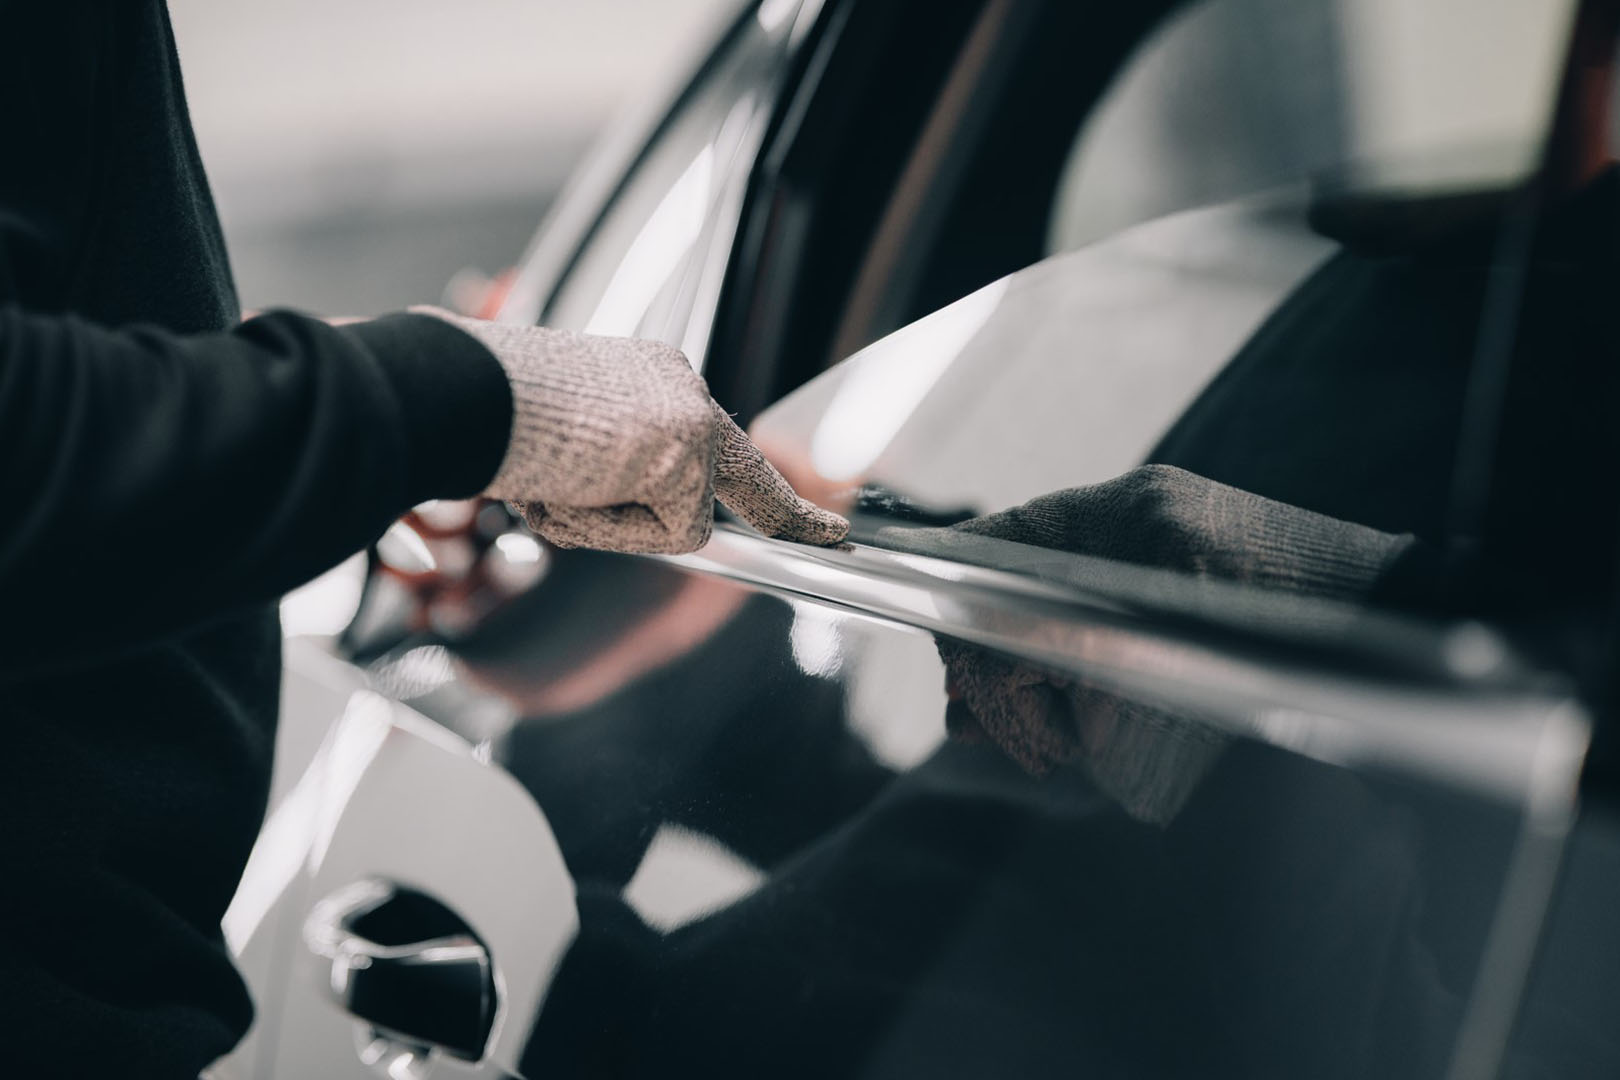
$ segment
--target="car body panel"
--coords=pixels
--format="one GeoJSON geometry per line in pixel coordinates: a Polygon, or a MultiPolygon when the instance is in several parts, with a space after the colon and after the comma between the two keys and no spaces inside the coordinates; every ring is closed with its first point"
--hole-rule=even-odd
{"type": "MultiPolygon", "coordinates": [[[[377,693],[356,669],[312,656],[307,645],[289,670],[323,669],[325,688],[342,693],[341,709],[318,753],[268,819],[225,922],[226,933],[252,986],[276,990],[270,1002],[263,999],[257,1029],[233,1056],[213,1068],[218,1078],[280,1075],[373,1076],[377,1060],[407,1076],[430,1065],[434,1075],[499,1076],[516,1069],[527,1038],[528,1021],[545,998],[550,978],[577,931],[573,886],[544,816],[527,795],[480,750],[404,706],[377,693]],[[484,1059],[474,1066],[407,1048],[403,1062],[386,1047],[375,1047],[370,1065],[361,1056],[373,1041],[366,1028],[339,1010],[330,997],[331,962],[304,944],[303,916],[323,898],[366,879],[420,889],[458,913],[497,957],[495,968],[497,1014],[484,1059]]],[[[311,694],[300,694],[294,705],[318,707],[311,694]]],[[[320,705],[338,704],[330,692],[320,705]]]]}

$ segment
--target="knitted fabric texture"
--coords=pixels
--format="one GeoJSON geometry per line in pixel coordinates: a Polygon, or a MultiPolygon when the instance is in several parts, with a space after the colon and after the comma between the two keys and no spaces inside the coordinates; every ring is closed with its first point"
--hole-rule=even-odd
{"type": "Polygon", "coordinates": [[[1009,510],[957,524],[957,531],[1291,593],[1344,601],[1360,601],[1414,540],[1410,535],[1397,536],[1285,504],[1165,464],[1142,465],[1104,483],[1046,494],[1009,510]]]}
{"type": "MultiPolygon", "coordinates": [[[[1166,465],[1148,465],[1101,484],[1051,493],[1009,510],[956,524],[949,532],[990,538],[1344,602],[1361,601],[1414,541],[1284,504],[1166,465]]],[[[963,643],[941,638],[938,644],[953,700],[946,717],[951,736],[964,741],[991,741],[1030,772],[1041,774],[1061,765],[1076,764],[1133,818],[1162,826],[1174,818],[1223,749],[1227,739],[1198,719],[1180,715],[963,643]]]]}
{"type": "Polygon", "coordinates": [[[657,341],[587,335],[551,329],[482,322],[432,308],[412,309],[447,320],[482,343],[504,368],[513,389],[513,423],[507,454],[484,494],[511,502],[536,532],[558,546],[650,553],[682,553],[700,548],[711,535],[716,497],[750,526],[772,537],[819,545],[837,544],[848,534],[847,521],[801,498],[715,401],[681,352],[657,341]]]}

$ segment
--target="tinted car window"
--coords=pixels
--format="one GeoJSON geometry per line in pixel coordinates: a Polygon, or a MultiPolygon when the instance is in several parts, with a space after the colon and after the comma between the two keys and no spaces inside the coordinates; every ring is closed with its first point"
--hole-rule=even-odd
{"type": "MultiPolygon", "coordinates": [[[[1484,527],[1472,507],[1458,507],[1459,468],[1472,468],[1497,414],[1476,392],[1513,350],[1536,352],[1572,330],[1558,315],[1511,326],[1495,316],[1519,298],[1561,288],[1563,254],[1529,244],[1527,219],[1544,235],[1600,227],[1612,211],[1613,175],[1602,163],[1558,182],[1532,212],[1522,198],[1550,129],[1569,6],[1381,5],[1211,0],[1169,20],[1137,50],[1079,133],[1054,199],[1050,236],[1068,251],[996,282],[906,327],[787,399],[758,422],[756,432],[813,486],[867,485],[925,517],[941,520],[1007,510],[1033,498],[1112,480],[1151,462],[1266,499],[1242,504],[1257,523],[1282,505],[1418,541],[1435,556],[1484,527]]],[[[1133,559],[1124,540],[1108,553],[1133,559]]]]}
{"type": "MultiPolygon", "coordinates": [[[[1138,50],[1077,138],[1055,198],[1048,237],[1058,254],[925,316],[800,390],[758,420],[757,434],[808,483],[830,494],[856,487],[857,536],[880,547],[1035,577],[1123,611],[1151,610],[1304,640],[1326,629],[1348,650],[1356,617],[1289,605],[1299,599],[1486,614],[1507,626],[1578,608],[1599,618],[1612,597],[1613,499],[1596,493],[1617,448],[1603,430],[1614,405],[1613,340],[1599,297],[1616,284],[1612,247],[1620,187],[1612,161],[1609,43],[1584,70],[1585,90],[1559,98],[1559,75],[1572,24],[1569,5],[1207,4],[1172,20],[1138,50]],[[1368,573],[1346,589],[1351,563],[1368,573]]],[[[1300,958],[1380,924],[1390,967],[1323,981],[1274,951],[1281,923],[1249,935],[1209,971],[1217,981],[1250,963],[1317,1001],[1293,1014],[1320,1037],[1359,1009],[1378,1033],[1334,1067],[1349,1075],[1468,1075],[1495,1067],[1531,937],[1551,880],[1535,864],[1556,849],[1568,818],[1539,823],[1526,805],[1522,828],[1548,830],[1510,863],[1503,842],[1522,826],[1513,809],[1360,776],[1335,796],[1324,773],[1319,839],[1335,831],[1361,869],[1329,887],[1348,906],[1291,924],[1300,958]],[[1407,915],[1350,896],[1372,879],[1409,898],[1407,915]]],[[[1295,767],[1257,747],[1280,736],[1262,709],[1207,723],[1222,708],[1111,680],[1107,632],[1088,627],[1037,642],[1080,659],[1055,669],[969,634],[940,644],[956,734],[997,746],[1035,772],[1077,766],[1132,817],[1185,836],[1250,801],[1227,783],[1275,793],[1277,813],[1312,815],[1295,767]]],[[[1554,1061],[1569,1075],[1599,1075],[1612,1064],[1598,1011],[1566,975],[1528,1014],[1506,1069],[1511,1076],[1554,1061]]],[[[1262,879],[1303,904],[1313,894],[1304,846],[1239,843],[1256,861],[1212,871],[1199,897],[1246,895],[1262,879]]],[[[1245,992],[1226,1022],[1261,1043],[1273,1037],[1263,993],[1245,992]]],[[[1276,1043],[1233,1072],[1301,1069],[1322,1047],[1276,1043]]],[[[1453,755],[1480,751],[1493,725],[1464,711],[1451,733],[1453,755]]],[[[1539,622],[1531,647],[1559,653],[1557,633],[1539,622]]],[[[1341,732],[1377,730],[1377,710],[1341,732]]],[[[1555,661],[1579,676],[1578,648],[1555,661]]]]}
{"type": "Polygon", "coordinates": [[[821,5],[794,1],[746,7],[744,15],[623,182],[542,315],[545,324],[602,334],[642,336],[668,340],[701,364],[715,301],[753,161],[773,109],[795,34],[821,5]]]}
{"type": "Polygon", "coordinates": [[[1406,192],[1464,190],[1507,185],[1528,175],[1540,150],[1572,11],[1571,3],[1477,5],[1463,0],[1306,2],[1282,0],[1222,0],[1186,6],[1139,52],[1085,122],[1063,168],[1049,233],[1053,250],[1071,250],[1123,228],[1173,211],[1234,198],[1262,188],[1351,169],[1374,170],[1406,192]]]}

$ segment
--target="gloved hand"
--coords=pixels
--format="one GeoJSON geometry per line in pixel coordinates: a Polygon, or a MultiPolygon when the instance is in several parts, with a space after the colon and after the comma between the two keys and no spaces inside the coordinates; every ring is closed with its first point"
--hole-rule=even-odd
{"type": "Polygon", "coordinates": [[[1411,535],[1393,535],[1259,496],[1169,465],[1141,465],[1107,482],[1042,495],[1012,509],[959,523],[952,528],[965,533],[1310,596],[1352,601],[1366,595],[1384,572],[1416,541],[1411,535]]]}
{"type": "Polygon", "coordinates": [[[482,343],[503,366],[512,386],[515,413],[507,455],[484,494],[511,502],[536,532],[558,546],[655,553],[681,553],[701,548],[711,534],[716,497],[751,526],[770,536],[818,545],[838,544],[848,533],[846,520],[799,497],[738,426],[711,398],[704,382],[678,350],[654,341],[586,335],[550,329],[483,322],[434,308],[412,309],[450,322],[482,343]]]}
{"type": "MultiPolygon", "coordinates": [[[[895,535],[907,550],[969,558],[973,535],[1337,600],[1361,599],[1415,541],[1280,503],[1168,466],[1150,464],[1100,484],[1047,494],[1009,510],[959,523],[948,530],[906,530],[895,535]]],[[[1224,737],[1203,723],[1106,691],[1082,679],[1059,675],[956,641],[938,642],[951,697],[946,723],[953,737],[966,741],[990,741],[1034,774],[1074,761],[1135,819],[1164,825],[1177,813],[1224,746],[1224,737]]]]}
{"type": "Polygon", "coordinates": [[[1225,736],[1210,726],[1096,687],[1083,679],[1064,676],[963,643],[942,639],[936,643],[947,673],[946,729],[953,739],[966,743],[990,742],[1034,775],[1043,775],[1055,767],[1076,762],[1096,786],[1135,820],[1162,826],[1174,818],[1225,746],[1225,736]]]}

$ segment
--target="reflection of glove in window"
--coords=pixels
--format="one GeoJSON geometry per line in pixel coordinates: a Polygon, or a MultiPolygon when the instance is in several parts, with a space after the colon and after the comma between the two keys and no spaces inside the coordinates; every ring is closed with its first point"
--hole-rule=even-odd
{"type": "MultiPolygon", "coordinates": [[[[906,543],[911,550],[962,548],[972,543],[967,534],[1339,600],[1363,598],[1413,541],[1269,500],[1168,466],[1145,466],[1102,484],[1045,495],[1010,510],[960,523],[946,544],[906,543]]],[[[1179,810],[1224,744],[1221,735],[1202,724],[965,644],[942,640],[939,645],[954,698],[947,720],[953,736],[969,740],[988,739],[1030,771],[1038,773],[1077,760],[1100,787],[1139,820],[1165,824],[1179,810]]]]}
{"type": "Polygon", "coordinates": [[[1224,745],[1224,738],[1214,729],[1091,686],[1082,680],[1062,677],[974,646],[942,639],[937,646],[945,664],[952,701],[947,709],[947,727],[952,738],[967,742],[991,741],[1034,775],[1044,774],[1057,765],[1078,762],[1100,790],[1138,820],[1164,825],[1175,816],[1224,745]]]}
{"type": "Polygon", "coordinates": [[[1147,465],[1100,484],[1042,495],[1016,508],[957,524],[957,530],[1034,546],[1275,589],[1296,594],[1344,600],[1359,600],[1414,540],[1409,536],[1395,536],[1255,495],[1168,465],[1147,465]]]}
{"type": "Polygon", "coordinates": [[[847,535],[847,521],[800,498],[724,411],[711,399],[703,381],[679,351],[657,342],[484,322],[433,309],[417,309],[452,322],[488,348],[509,376],[514,402],[512,434],[506,456],[486,495],[511,501],[536,531],[558,546],[669,553],[691,551],[705,544],[712,528],[715,498],[766,535],[813,544],[835,544],[847,535]]]}

